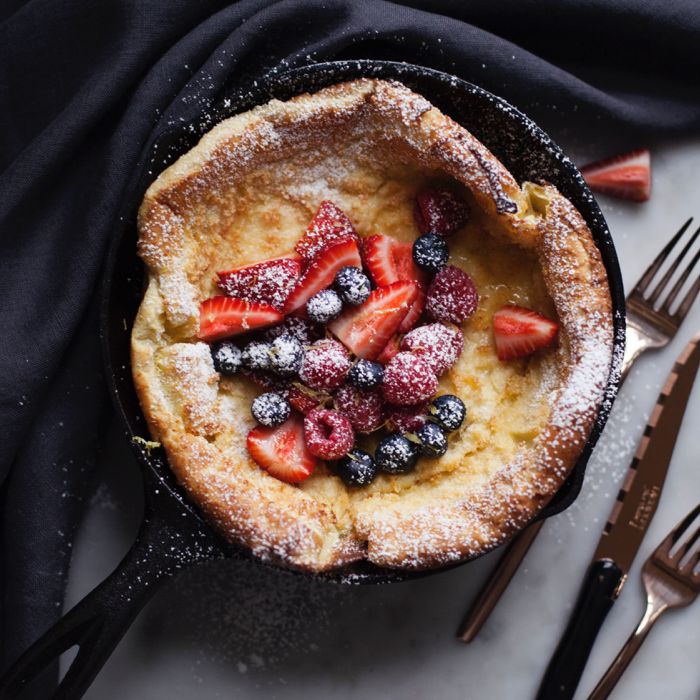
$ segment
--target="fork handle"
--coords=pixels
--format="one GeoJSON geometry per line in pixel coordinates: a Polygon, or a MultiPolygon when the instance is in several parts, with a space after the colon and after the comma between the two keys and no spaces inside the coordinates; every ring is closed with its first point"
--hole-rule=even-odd
{"type": "Polygon", "coordinates": [[[593,560],[589,567],[574,609],[565,631],[545,673],[537,695],[537,700],[571,700],[574,695],[597,635],[618,594],[624,575],[621,569],[610,559],[593,560]]]}
{"type": "Polygon", "coordinates": [[[649,601],[645,613],[637,627],[628,639],[613,662],[590,695],[588,700],[605,700],[614,688],[640,647],[659,616],[666,610],[667,606],[649,601]]]}

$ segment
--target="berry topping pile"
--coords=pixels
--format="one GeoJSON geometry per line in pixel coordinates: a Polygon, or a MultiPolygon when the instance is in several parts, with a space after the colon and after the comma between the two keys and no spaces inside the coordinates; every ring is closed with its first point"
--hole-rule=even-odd
{"type": "MultiPolygon", "coordinates": [[[[264,390],[251,404],[251,412],[258,425],[249,432],[247,446],[251,458],[271,475],[290,484],[299,483],[312,475],[318,459],[334,462],[333,470],[348,487],[367,486],[379,472],[394,475],[412,471],[421,456],[436,459],[448,450],[448,434],[463,427],[467,409],[458,397],[447,394],[437,396],[440,377],[457,363],[465,345],[462,324],[475,312],[479,297],[469,274],[449,263],[450,251],[447,239],[468,221],[466,205],[450,191],[429,189],[419,193],[415,201],[416,239],[408,243],[380,233],[361,239],[346,214],[330,201],[323,201],[295,248],[296,253],[218,273],[217,285],[225,294],[201,302],[199,339],[210,342],[214,369],[225,377],[242,372],[264,390]]],[[[530,310],[506,305],[492,319],[497,356],[504,361],[533,353],[554,343],[558,324],[530,310]]]]}

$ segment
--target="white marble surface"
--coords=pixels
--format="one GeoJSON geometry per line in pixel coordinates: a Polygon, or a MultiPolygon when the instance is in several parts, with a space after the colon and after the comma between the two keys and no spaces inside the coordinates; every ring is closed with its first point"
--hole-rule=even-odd
{"type": "MultiPolygon", "coordinates": [[[[549,520],[507,593],[476,641],[467,647],[454,639],[455,629],[467,605],[496,559],[491,555],[462,568],[422,580],[393,586],[356,588],[314,583],[288,574],[263,571],[246,563],[214,562],[189,571],[160,591],[134,624],[86,696],[92,700],[224,698],[273,699],[345,698],[519,700],[532,697],[567,619],[584,572],[658,390],[681,347],[700,326],[700,302],[669,349],[641,358],[621,393],[604,434],[590,462],[584,487],[578,500],[567,512],[549,520]]],[[[627,287],[633,283],[663,243],[691,214],[700,217],[700,140],[654,151],[654,194],[649,204],[631,205],[600,199],[616,242],[627,287]]],[[[140,514],[139,470],[114,429],[106,450],[97,490],[75,546],[68,601],[72,605],[114,567],[132,540],[140,514]]],[[[600,634],[576,697],[585,698],[642,614],[644,602],[639,576],[641,564],[665,534],[700,498],[700,445],[692,428],[700,422],[700,384],[693,394],[658,511],[623,592],[600,634]]],[[[612,696],[617,700],[688,700],[700,698],[700,601],[690,608],[672,613],[660,621],[612,696]]]]}

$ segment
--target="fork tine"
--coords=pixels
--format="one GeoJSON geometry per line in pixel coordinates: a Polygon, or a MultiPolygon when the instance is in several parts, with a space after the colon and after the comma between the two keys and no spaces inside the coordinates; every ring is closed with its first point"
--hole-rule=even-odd
{"type": "MultiPolygon", "coordinates": [[[[670,309],[681,289],[692,271],[700,259],[700,252],[699,250],[688,264],[681,274],[668,295],[661,308],[665,312],[670,314],[670,309]]],[[[693,297],[688,306],[692,305],[693,297]]],[[[697,231],[700,232],[700,227],[697,231]]],[[[685,298],[683,302],[685,304],[685,298]]]]}
{"type": "MultiPolygon", "coordinates": [[[[649,303],[654,305],[658,299],[682,261],[697,239],[700,234],[700,227],[698,227],[680,253],[675,259],[657,285],[649,298],[649,303]]],[[[684,272],[685,280],[697,261],[698,257],[696,255],[684,272]]],[[[678,285],[674,286],[675,291],[678,285]]]]}
{"type": "MultiPolygon", "coordinates": [[[[700,549],[698,549],[688,560],[682,567],[679,572],[683,575],[692,575],[694,570],[700,562],[700,549]]],[[[700,572],[694,575],[700,578],[700,572]]]]}
{"type": "Polygon", "coordinates": [[[700,525],[689,538],[685,541],[683,543],[674,556],[674,559],[676,559],[680,562],[689,552],[700,537],[700,525]]]}
{"type": "Polygon", "coordinates": [[[700,504],[698,504],[668,535],[655,550],[654,554],[658,553],[668,555],[672,548],[700,513],[700,504]]]}
{"type": "Polygon", "coordinates": [[[668,256],[671,251],[690,225],[693,220],[691,216],[662,250],[642,276],[635,286],[634,291],[643,295],[652,280],[668,256]]]}
{"type": "MultiPolygon", "coordinates": [[[[682,319],[687,314],[695,299],[700,291],[700,277],[699,275],[695,282],[684,298],[675,314],[676,317],[682,319]]],[[[700,259],[700,251],[695,260],[700,259]]]]}

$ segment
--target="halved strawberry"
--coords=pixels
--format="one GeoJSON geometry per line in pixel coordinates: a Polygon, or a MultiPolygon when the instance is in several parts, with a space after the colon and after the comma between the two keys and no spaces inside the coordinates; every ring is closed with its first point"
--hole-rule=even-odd
{"type": "Polygon", "coordinates": [[[200,305],[200,326],[198,336],[200,340],[211,341],[244,333],[254,329],[265,327],[278,323],[284,318],[283,314],[268,304],[254,302],[223,296],[216,296],[205,300],[200,305]]]}
{"type": "Polygon", "coordinates": [[[318,292],[332,284],[336,274],[342,267],[347,266],[361,267],[361,259],[358,244],[355,239],[348,239],[335,242],[323,250],[312,261],[299,279],[296,285],[288,297],[283,310],[288,314],[303,307],[310,298],[318,292]]]}
{"type": "Polygon", "coordinates": [[[303,419],[297,416],[293,416],[280,426],[272,427],[257,426],[250,431],[247,438],[247,446],[249,453],[254,461],[271,475],[287,483],[299,483],[309,477],[313,472],[317,463],[316,459],[307,449],[304,438],[303,425],[303,419]]]}
{"type": "Polygon", "coordinates": [[[237,298],[266,303],[278,309],[282,308],[301,273],[301,260],[297,257],[285,256],[217,273],[219,280],[218,285],[226,295],[237,298]]]}
{"type": "Polygon", "coordinates": [[[407,316],[399,329],[400,333],[411,330],[420,317],[425,306],[425,294],[422,288],[422,283],[427,279],[425,273],[416,266],[413,260],[412,249],[412,244],[408,242],[401,242],[389,236],[376,234],[364,239],[363,252],[365,263],[375,284],[379,287],[387,286],[399,280],[412,280],[421,284],[421,288],[415,302],[415,306],[407,316]]]}
{"type": "Polygon", "coordinates": [[[651,170],[650,153],[648,149],[639,149],[630,152],[584,166],[580,171],[590,188],[595,191],[628,200],[640,202],[648,200],[651,192],[651,170]]]}
{"type": "Polygon", "coordinates": [[[423,313],[427,299],[425,291],[422,285],[418,285],[416,298],[411,308],[401,323],[398,329],[398,333],[406,333],[413,329],[423,313]]]}
{"type": "Polygon", "coordinates": [[[341,240],[359,240],[353,225],[343,211],[330,201],[323,200],[301,239],[296,243],[295,250],[307,261],[311,261],[324,249],[333,243],[337,243],[341,240]]]}
{"type": "Polygon", "coordinates": [[[419,289],[415,282],[402,280],[385,287],[378,288],[373,291],[366,302],[360,306],[348,309],[328,325],[328,329],[356,355],[364,359],[372,360],[378,357],[391,337],[395,333],[415,300],[419,289]]]}
{"type": "Polygon", "coordinates": [[[400,348],[401,342],[401,336],[397,334],[390,338],[386,345],[376,359],[376,361],[382,364],[386,364],[402,349],[400,348]]]}
{"type": "Polygon", "coordinates": [[[416,202],[414,212],[415,221],[421,234],[432,232],[444,236],[449,236],[466,223],[468,216],[466,205],[458,197],[448,190],[442,189],[427,189],[420,192],[416,197],[416,202]]]}
{"type": "Polygon", "coordinates": [[[392,237],[381,234],[375,234],[365,239],[363,245],[363,254],[366,266],[374,282],[377,287],[384,287],[400,280],[411,280],[419,282],[424,282],[426,278],[424,273],[414,263],[412,253],[412,243],[399,241],[392,237]]]}
{"type": "Polygon", "coordinates": [[[497,355],[500,360],[508,360],[529,355],[552,344],[557,336],[558,324],[553,321],[530,309],[513,305],[506,305],[493,315],[493,329],[497,355]]]}

